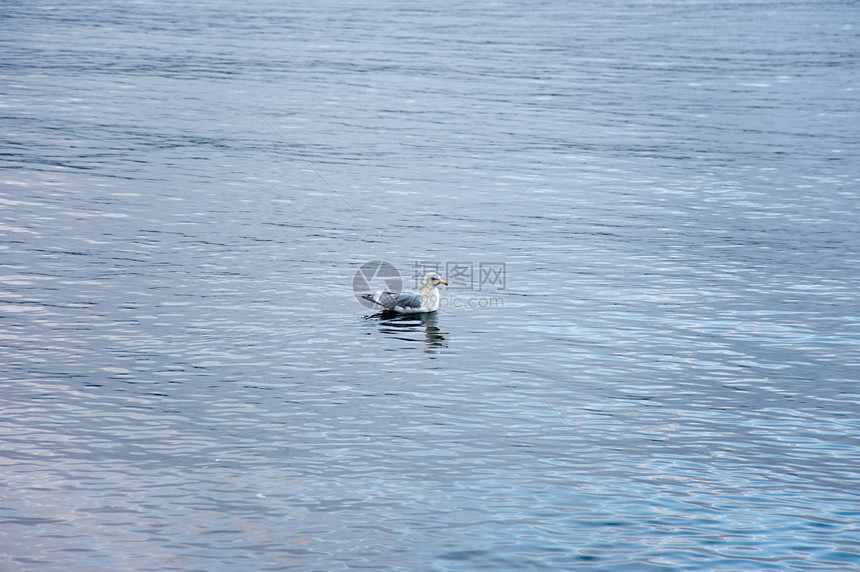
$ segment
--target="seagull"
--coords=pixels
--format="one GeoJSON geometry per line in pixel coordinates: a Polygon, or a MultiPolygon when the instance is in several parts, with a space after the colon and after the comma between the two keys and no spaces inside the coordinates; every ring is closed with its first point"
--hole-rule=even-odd
{"type": "Polygon", "coordinates": [[[421,294],[408,292],[398,293],[383,291],[365,295],[361,297],[382,307],[384,311],[406,314],[435,312],[439,308],[440,298],[438,288],[438,284],[448,285],[438,273],[432,272],[425,275],[421,294]]]}

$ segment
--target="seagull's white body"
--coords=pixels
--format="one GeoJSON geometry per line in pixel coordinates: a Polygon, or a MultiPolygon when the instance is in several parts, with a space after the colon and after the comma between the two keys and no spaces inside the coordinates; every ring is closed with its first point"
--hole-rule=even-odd
{"type": "Polygon", "coordinates": [[[421,293],[397,293],[382,291],[362,296],[366,300],[376,303],[385,311],[407,314],[434,312],[439,309],[440,297],[438,288],[439,284],[449,285],[436,273],[432,272],[425,275],[423,282],[423,289],[421,293]]]}

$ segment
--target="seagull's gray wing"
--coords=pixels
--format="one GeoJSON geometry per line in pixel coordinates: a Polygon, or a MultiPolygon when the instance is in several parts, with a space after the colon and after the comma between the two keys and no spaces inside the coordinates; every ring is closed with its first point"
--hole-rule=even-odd
{"type": "Polygon", "coordinates": [[[396,298],[396,306],[404,308],[412,308],[416,309],[422,307],[422,301],[420,295],[416,293],[399,293],[396,298]]]}
{"type": "Polygon", "coordinates": [[[366,295],[362,297],[379,305],[388,310],[395,310],[396,307],[417,309],[421,307],[422,302],[419,294],[413,293],[395,293],[386,291],[384,292],[379,292],[373,295],[366,295]]]}

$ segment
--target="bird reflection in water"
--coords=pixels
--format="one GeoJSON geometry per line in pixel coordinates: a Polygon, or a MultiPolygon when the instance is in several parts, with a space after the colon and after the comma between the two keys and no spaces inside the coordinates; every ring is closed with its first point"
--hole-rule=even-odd
{"type": "Polygon", "coordinates": [[[446,338],[447,332],[442,332],[438,324],[438,316],[436,312],[402,315],[383,312],[368,317],[368,319],[377,319],[382,333],[403,341],[412,342],[421,341],[420,333],[423,333],[423,341],[425,345],[425,353],[437,353],[439,349],[447,347],[446,338]]]}

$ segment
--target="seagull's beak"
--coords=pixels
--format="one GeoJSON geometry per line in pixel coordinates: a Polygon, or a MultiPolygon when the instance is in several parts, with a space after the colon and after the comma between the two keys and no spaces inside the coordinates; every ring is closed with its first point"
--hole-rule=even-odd
{"type": "Polygon", "coordinates": [[[444,284],[444,285],[448,286],[448,283],[445,281],[440,281],[440,284],[444,284]]]}

